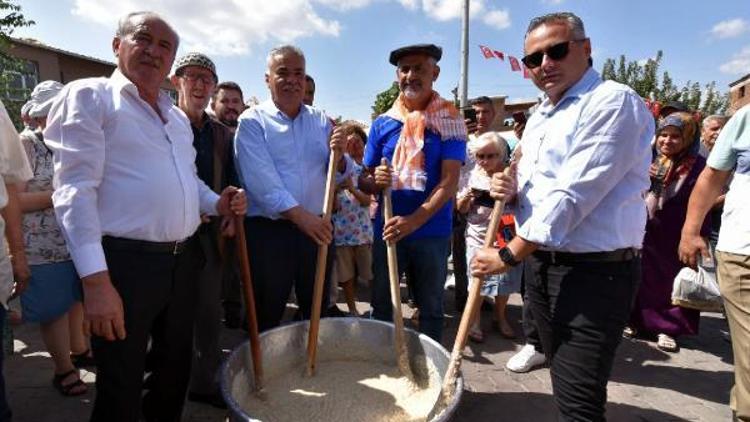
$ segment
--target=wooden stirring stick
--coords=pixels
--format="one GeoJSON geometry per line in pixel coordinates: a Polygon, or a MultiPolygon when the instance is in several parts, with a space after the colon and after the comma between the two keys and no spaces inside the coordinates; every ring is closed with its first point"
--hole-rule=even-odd
{"type": "MultiPolygon", "coordinates": [[[[307,368],[307,376],[315,375],[320,318],[321,316],[321,309],[325,278],[328,245],[320,245],[318,249],[311,315],[309,325],[308,341],[307,350],[308,355],[307,368]]],[[[335,191],[335,174],[340,155],[337,150],[331,150],[328,167],[322,218],[326,221],[330,221],[333,207],[333,202],[335,191]]]]}
{"type": "Polygon", "coordinates": [[[254,378],[254,382],[255,392],[261,393],[263,386],[263,370],[261,349],[255,304],[254,293],[251,277],[244,227],[244,215],[239,216],[235,216],[235,227],[236,231],[235,238],[243,289],[250,342],[251,355],[254,378]]]}
{"type": "MultiPolygon", "coordinates": [[[[402,313],[400,289],[400,280],[397,257],[396,242],[392,241],[386,242],[387,250],[387,261],[390,285],[391,299],[393,310],[394,334],[395,348],[398,366],[402,374],[412,380],[414,379],[409,363],[407,346],[405,340],[405,334],[402,313]]],[[[384,223],[391,219],[393,216],[391,188],[386,188],[383,193],[383,211],[384,223]]],[[[388,159],[382,158],[381,165],[388,165],[388,159]]]]}

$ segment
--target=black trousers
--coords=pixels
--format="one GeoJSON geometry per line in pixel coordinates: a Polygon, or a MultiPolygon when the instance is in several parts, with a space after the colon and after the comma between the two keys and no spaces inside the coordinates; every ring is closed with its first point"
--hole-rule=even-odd
{"type": "Polygon", "coordinates": [[[190,373],[196,276],[203,263],[203,254],[194,236],[180,255],[129,250],[109,246],[105,238],[103,244],[111,281],[123,300],[126,336],[124,340],[109,341],[96,335],[91,341],[97,367],[96,388],[97,392],[91,420],[97,422],[137,422],[141,416],[146,421],[180,421],[190,373]],[[148,372],[145,382],[143,375],[148,372]]]}
{"type": "Polygon", "coordinates": [[[522,292],[523,299],[522,316],[522,327],[526,344],[533,345],[536,351],[540,353],[544,353],[536,323],[531,310],[530,301],[528,297],[528,289],[524,288],[522,292]]]}
{"type": "MultiPolygon", "coordinates": [[[[275,327],[280,324],[292,287],[294,287],[297,300],[304,318],[310,318],[317,257],[318,245],[288,220],[276,220],[260,217],[250,217],[245,220],[246,238],[255,299],[259,330],[264,331],[275,327]]],[[[328,288],[334,255],[333,243],[328,248],[325,280],[321,310],[328,308],[328,288]]]]}
{"type": "Polygon", "coordinates": [[[529,306],[537,326],[542,346],[550,364],[553,392],[561,421],[605,421],[605,407],[607,396],[607,386],[616,350],[620,342],[623,330],[628,320],[640,279],[640,258],[619,262],[593,262],[564,265],[547,263],[532,255],[525,260],[525,279],[529,306]]]}
{"type": "Polygon", "coordinates": [[[456,310],[463,311],[468,297],[468,264],[466,258],[466,231],[467,223],[466,216],[454,210],[451,245],[454,277],[455,283],[454,293],[456,310]]]}

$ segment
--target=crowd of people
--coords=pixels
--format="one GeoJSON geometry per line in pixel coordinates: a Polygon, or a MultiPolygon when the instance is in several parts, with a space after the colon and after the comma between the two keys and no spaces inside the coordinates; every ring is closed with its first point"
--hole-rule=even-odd
{"type": "MultiPolygon", "coordinates": [[[[135,12],[121,18],[112,44],[118,67],[111,76],[60,83],[48,80],[37,85],[22,111],[26,128],[17,134],[0,103],[0,203],[7,247],[0,250],[1,323],[11,295],[20,295],[22,321],[39,323],[42,339],[54,362],[53,387],[66,397],[87,393],[77,368],[96,367],[97,376],[92,421],[180,421],[185,398],[225,408],[218,386],[221,322],[232,329],[243,325],[234,235],[238,216],[243,219],[260,331],[282,325],[290,297],[299,307],[296,319],[310,319],[319,247],[328,248],[322,308],[328,316],[347,316],[336,304],[340,285],[350,317],[359,317],[357,287],[366,284],[371,292],[369,318],[393,320],[386,243],[396,243],[397,263],[418,313],[417,329],[439,342],[443,336],[445,292],[449,255],[453,262],[456,310],[463,312],[471,284],[482,280],[481,295],[493,299],[493,326],[504,339],[518,336],[506,312],[509,295],[522,292],[524,346],[505,364],[509,371],[524,372],[549,364],[554,398],[561,420],[604,421],[608,380],[622,335],[654,339],[659,350],[677,353],[679,336],[697,334],[700,312],[672,304],[672,281],[683,266],[695,267],[698,257],[715,257],[735,354],[735,382],[731,404],[737,420],[750,421],[749,306],[740,282],[750,274],[750,227],[747,223],[750,162],[749,107],[738,110],[734,117],[709,116],[700,122],[682,103],[669,104],[656,117],[630,87],[601,79],[591,63],[591,42],[579,17],[560,12],[532,19],[524,39],[524,63],[544,98],[528,119],[516,119],[514,141],[491,129],[498,115],[490,97],[478,97],[464,113],[432,89],[440,74],[441,47],[430,44],[409,45],[390,52],[400,93],[391,107],[366,129],[355,121],[335,122],[314,105],[315,86],[301,49],[285,44],[268,52],[265,78],[270,94],[266,101],[247,107],[238,84],[221,80],[213,60],[195,51],[176,58],[179,36],[163,17],[151,12],[135,12]],[[335,164],[335,210],[330,221],[321,216],[330,157],[339,157],[335,164]],[[483,247],[493,207],[497,200],[506,203],[493,247],[483,247]],[[394,217],[385,221],[381,204],[384,190],[391,190],[394,217]],[[160,87],[168,76],[177,93],[176,104],[160,87]]],[[[480,311],[471,316],[470,340],[484,342],[480,311]]],[[[11,420],[4,383],[0,382],[0,421],[11,420]]]]}

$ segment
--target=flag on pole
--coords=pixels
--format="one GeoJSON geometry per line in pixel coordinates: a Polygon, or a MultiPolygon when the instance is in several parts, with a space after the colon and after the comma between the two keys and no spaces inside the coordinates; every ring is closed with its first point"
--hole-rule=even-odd
{"type": "Polygon", "coordinates": [[[526,79],[530,79],[530,76],[528,68],[524,65],[522,65],[523,77],[526,79]]]}
{"type": "Polygon", "coordinates": [[[513,56],[508,56],[512,71],[521,71],[521,68],[518,59],[513,56]]]}
{"type": "Polygon", "coordinates": [[[494,55],[500,60],[503,61],[504,59],[504,54],[502,52],[495,50],[493,50],[494,55]]]}
{"type": "Polygon", "coordinates": [[[485,59],[493,58],[494,57],[493,53],[491,49],[485,46],[481,45],[479,45],[481,51],[485,59]]]}

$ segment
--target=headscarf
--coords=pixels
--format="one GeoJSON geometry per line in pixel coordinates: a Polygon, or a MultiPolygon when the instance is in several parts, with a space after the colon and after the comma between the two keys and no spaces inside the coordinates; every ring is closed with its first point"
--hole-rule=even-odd
{"type": "Polygon", "coordinates": [[[652,183],[647,196],[647,204],[650,218],[658,210],[662,209],[664,203],[675,195],[680,189],[686,177],[690,172],[696,160],[700,146],[700,134],[697,123],[691,114],[684,112],[675,112],[665,117],[660,123],[656,132],[656,146],[658,150],[658,136],[666,127],[671,126],[677,128],[681,133],[681,142],[678,153],[668,157],[660,152],[653,158],[656,166],[656,176],[652,178],[652,183]]]}
{"type": "Polygon", "coordinates": [[[438,93],[433,91],[432,96],[425,110],[416,110],[409,112],[403,103],[402,94],[397,98],[390,110],[384,114],[403,123],[400,135],[393,156],[392,164],[394,171],[393,190],[410,190],[425,191],[427,177],[423,151],[425,130],[428,129],[439,134],[443,142],[449,139],[466,141],[467,131],[464,121],[452,103],[440,97],[438,93]]]}

